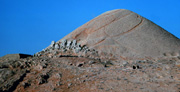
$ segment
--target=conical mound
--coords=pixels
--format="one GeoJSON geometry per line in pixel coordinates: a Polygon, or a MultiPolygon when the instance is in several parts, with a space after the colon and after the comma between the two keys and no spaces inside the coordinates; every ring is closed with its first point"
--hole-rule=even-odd
{"type": "Polygon", "coordinates": [[[122,9],[117,9],[119,10],[114,10],[106,12],[90,21],[78,28],[68,35],[66,36],[62,39],[60,41],[64,39],[71,40],[75,39],[80,43],[96,50],[100,53],[104,53],[108,55],[111,55],[118,58],[135,58],[156,57],[160,57],[164,55],[165,53],[170,54],[176,53],[178,54],[180,50],[180,40],[159,26],[137,14],[131,11],[122,9]]]}

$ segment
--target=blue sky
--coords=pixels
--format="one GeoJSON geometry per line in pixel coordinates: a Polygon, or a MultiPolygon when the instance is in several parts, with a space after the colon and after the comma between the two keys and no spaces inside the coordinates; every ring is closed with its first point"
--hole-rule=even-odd
{"type": "Polygon", "coordinates": [[[127,9],[135,12],[148,19],[152,21],[176,36],[180,39],[180,0],[0,0],[0,42],[1,40],[0,49],[0,56],[8,54],[18,53],[33,54],[45,48],[50,44],[52,40],[58,41],[59,40],[80,26],[99,15],[107,11],[115,9],[127,9]]]}

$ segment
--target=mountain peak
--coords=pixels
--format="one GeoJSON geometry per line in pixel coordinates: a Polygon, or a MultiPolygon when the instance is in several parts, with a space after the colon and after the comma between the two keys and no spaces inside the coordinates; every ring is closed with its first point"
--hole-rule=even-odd
{"type": "Polygon", "coordinates": [[[118,58],[120,57],[131,58],[135,58],[156,57],[160,57],[164,55],[166,53],[179,53],[180,47],[180,40],[159,26],[155,24],[147,19],[131,11],[123,9],[117,9],[115,10],[109,11],[104,13],[93,19],[88,22],[75,30],[71,33],[64,37],[62,40],[67,39],[71,40],[75,39],[80,43],[89,47],[90,48],[96,49],[98,51],[102,54],[104,53],[113,55],[113,56],[118,58]]]}

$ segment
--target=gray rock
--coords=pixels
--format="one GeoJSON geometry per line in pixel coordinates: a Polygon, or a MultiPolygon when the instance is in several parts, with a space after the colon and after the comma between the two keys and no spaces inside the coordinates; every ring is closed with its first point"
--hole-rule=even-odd
{"type": "Polygon", "coordinates": [[[63,48],[65,48],[67,43],[67,40],[65,38],[63,41],[62,39],[61,46],[63,48]]]}
{"type": "Polygon", "coordinates": [[[68,50],[63,48],[62,51],[65,52],[68,50]]]}
{"type": "Polygon", "coordinates": [[[79,43],[77,43],[77,47],[81,47],[81,44],[79,43]]]}
{"type": "Polygon", "coordinates": [[[37,56],[41,56],[41,53],[38,53],[37,56]]]}
{"type": "Polygon", "coordinates": [[[42,49],[43,52],[45,52],[45,49],[42,49]]]}
{"type": "Polygon", "coordinates": [[[175,65],[178,66],[180,66],[180,62],[178,61],[176,61],[175,65]]]}
{"type": "Polygon", "coordinates": [[[84,52],[86,53],[90,51],[91,50],[87,48],[89,47],[85,47],[84,52]]]}
{"type": "Polygon", "coordinates": [[[38,81],[39,84],[43,84],[48,82],[48,78],[51,77],[47,74],[43,75],[40,75],[40,77],[38,81]]]}
{"type": "Polygon", "coordinates": [[[78,67],[82,67],[84,64],[84,62],[79,62],[75,65],[78,67]]]}
{"type": "Polygon", "coordinates": [[[92,64],[97,63],[94,61],[90,61],[87,63],[92,64]]]}
{"type": "Polygon", "coordinates": [[[4,71],[3,69],[3,73],[2,71],[0,75],[2,75],[0,79],[2,80],[0,80],[0,84],[3,84],[1,85],[0,86],[0,92],[10,92],[13,90],[11,90],[15,85],[16,87],[15,83],[18,83],[20,80],[21,79],[25,77],[26,73],[26,71],[24,70],[19,71],[15,71],[15,74],[12,70],[8,69],[5,69],[4,71]]]}
{"type": "Polygon", "coordinates": [[[58,73],[55,75],[59,78],[63,77],[62,76],[62,74],[60,73],[58,73]]]}
{"type": "Polygon", "coordinates": [[[138,60],[138,61],[135,62],[137,63],[144,63],[146,62],[142,60],[138,60]]]}
{"type": "Polygon", "coordinates": [[[56,42],[54,41],[52,41],[50,47],[54,47],[54,46],[56,42]]]}
{"type": "Polygon", "coordinates": [[[60,48],[59,44],[55,44],[55,49],[60,49],[60,48]]]}
{"type": "MultiPolygon", "coordinates": [[[[1,76],[0,77],[1,79],[6,80],[8,79],[8,77],[12,76],[12,75],[14,75],[14,72],[12,70],[9,69],[1,69],[0,74],[1,76]]],[[[2,80],[0,80],[1,82],[2,80]]],[[[0,83],[2,83],[0,82],[0,83]]]]}
{"type": "Polygon", "coordinates": [[[129,63],[127,61],[123,61],[122,63],[123,65],[127,65],[129,63]]]}
{"type": "Polygon", "coordinates": [[[59,86],[64,85],[60,82],[62,81],[58,81],[56,85],[59,86]]]}
{"type": "Polygon", "coordinates": [[[58,51],[54,51],[53,53],[52,51],[53,55],[57,55],[58,53],[58,51]]]}
{"type": "Polygon", "coordinates": [[[66,44],[67,48],[68,48],[72,47],[71,46],[72,41],[67,41],[67,46],[66,44]]]}
{"type": "Polygon", "coordinates": [[[128,62],[126,61],[122,61],[121,66],[125,67],[126,66],[128,65],[128,62]]]}
{"type": "Polygon", "coordinates": [[[72,48],[75,48],[77,44],[77,42],[78,41],[74,40],[72,42],[72,48]]]}
{"type": "Polygon", "coordinates": [[[68,87],[70,87],[72,84],[73,83],[68,83],[68,87]]]}
{"type": "Polygon", "coordinates": [[[81,52],[81,47],[76,47],[75,49],[75,53],[79,53],[80,50],[81,52]]]}
{"type": "Polygon", "coordinates": [[[77,46],[73,49],[75,49],[75,53],[79,53],[80,50],[81,52],[82,48],[80,43],[77,43],[77,46]]]}

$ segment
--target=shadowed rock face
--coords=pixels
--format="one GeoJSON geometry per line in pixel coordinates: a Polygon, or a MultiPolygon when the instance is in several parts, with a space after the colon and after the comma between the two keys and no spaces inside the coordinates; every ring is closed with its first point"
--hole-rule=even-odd
{"type": "Polygon", "coordinates": [[[135,13],[131,11],[122,9],[117,9],[119,10],[114,10],[106,12],[83,25],[75,30],[71,33],[59,41],[66,39],[70,40],[75,39],[80,43],[89,47],[90,48],[96,49],[100,54],[105,53],[109,55],[111,54],[113,56],[117,58],[135,58],[156,57],[160,57],[165,54],[168,53],[168,54],[179,53],[180,47],[180,40],[162,28],[150,21],[135,13]]]}

